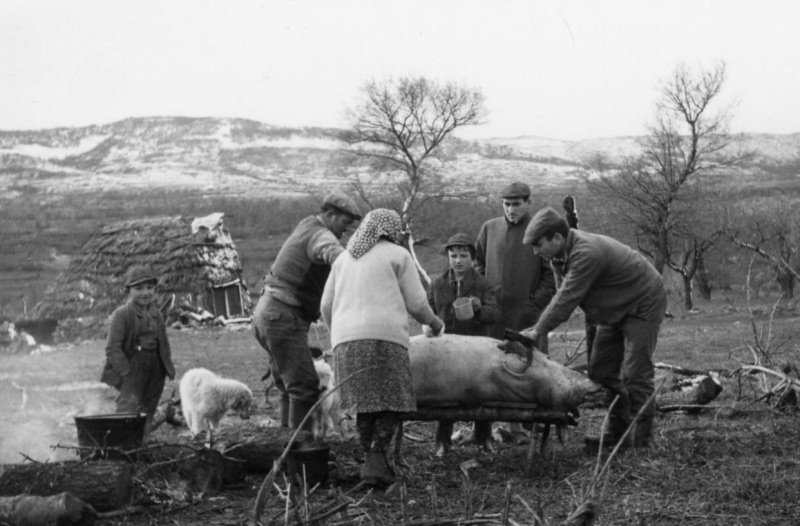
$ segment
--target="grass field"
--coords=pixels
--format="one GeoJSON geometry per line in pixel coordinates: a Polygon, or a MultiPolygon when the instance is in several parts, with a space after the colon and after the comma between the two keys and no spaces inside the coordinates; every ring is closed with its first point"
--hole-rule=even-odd
{"type": "MultiPolygon", "coordinates": [[[[761,401],[757,375],[722,377],[724,391],[711,407],[695,417],[678,413],[659,414],[654,444],[649,450],[625,452],[613,460],[607,477],[590,500],[598,513],[597,525],[794,525],[800,523],[800,454],[797,447],[800,425],[797,414],[776,412],[761,401]]],[[[591,478],[598,460],[583,449],[582,435],[600,427],[605,411],[584,408],[577,428],[568,432],[563,446],[553,439],[544,455],[538,457],[531,473],[526,468],[527,447],[499,443],[494,454],[480,454],[474,446],[456,447],[445,460],[433,457],[433,424],[408,423],[404,454],[411,468],[400,470],[407,482],[407,523],[433,524],[434,513],[441,519],[464,519],[469,509],[473,520],[499,521],[507,484],[511,484],[510,519],[520,524],[533,524],[531,509],[541,508],[546,524],[562,524],[591,478]],[[478,463],[469,470],[469,485],[464,480],[461,465],[472,458],[478,463]],[[432,487],[438,500],[432,503],[432,487]]],[[[76,458],[73,450],[51,447],[77,443],[73,415],[108,412],[112,407],[113,392],[97,383],[103,361],[103,342],[95,341],[57,349],[44,355],[0,355],[0,399],[5,401],[0,419],[0,459],[4,463],[23,462],[22,453],[36,460],[76,458]]],[[[722,302],[701,304],[699,313],[665,321],[655,360],[688,368],[734,370],[753,359],[748,347],[755,343],[751,321],[745,305],[722,302]]],[[[200,365],[247,383],[256,393],[262,392],[260,377],[266,366],[265,355],[245,326],[242,330],[208,329],[169,331],[178,374],[200,365]]],[[[246,486],[210,499],[197,499],[193,505],[153,508],[147,513],[103,520],[102,524],[249,524],[254,498],[264,476],[250,474],[246,486]]],[[[769,321],[770,303],[763,304],[754,327],[765,334],[771,329],[769,341],[777,363],[798,362],[800,313],[790,305],[769,321]]],[[[362,492],[353,497],[347,524],[393,524],[403,522],[400,497],[362,492]]],[[[337,460],[331,484],[347,491],[358,483],[357,439],[333,437],[328,440],[337,460]]],[[[580,345],[582,323],[577,318],[551,335],[551,354],[559,362],[580,345]]],[[[260,410],[250,425],[265,425],[274,414],[259,394],[260,410]]],[[[172,442],[186,431],[162,426],[152,439],[172,442]]],[[[667,400],[672,378],[659,371],[659,378],[665,378],[658,400],[667,400]]],[[[163,393],[166,399],[178,382],[171,381],[163,393]]],[[[233,418],[225,418],[223,426],[243,425],[233,418]]],[[[317,498],[326,499],[332,490],[324,489],[317,498]]],[[[312,332],[311,339],[325,339],[325,334],[312,332]]],[[[345,523],[340,515],[327,523],[345,523]]]]}

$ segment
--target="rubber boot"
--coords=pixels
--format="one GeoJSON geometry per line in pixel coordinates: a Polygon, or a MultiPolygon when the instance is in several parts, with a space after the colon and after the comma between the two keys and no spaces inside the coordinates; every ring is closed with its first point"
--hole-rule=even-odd
{"type": "MultiPolygon", "coordinates": [[[[291,399],[289,406],[289,421],[291,429],[298,429],[306,415],[314,404],[313,402],[291,399]]],[[[309,418],[306,422],[302,429],[311,432],[313,424],[313,419],[309,418]]]]}
{"type": "Polygon", "coordinates": [[[649,447],[652,438],[653,426],[653,416],[646,416],[641,418],[636,422],[635,426],[633,442],[633,446],[637,448],[645,448],[649,447]]]}
{"type": "MultiPolygon", "coordinates": [[[[584,437],[584,443],[588,448],[597,449],[601,444],[601,440],[603,447],[613,448],[625,434],[631,422],[630,413],[630,398],[625,394],[620,394],[617,401],[608,417],[608,426],[603,432],[601,436],[592,435],[584,437]]],[[[632,433],[629,433],[625,440],[623,447],[632,446],[632,433]]]]}
{"type": "Polygon", "coordinates": [[[584,438],[584,443],[587,448],[592,450],[596,450],[600,447],[607,448],[613,448],[616,444],[616,436],[614,432],[611,432],[610,425],[605,428],[601,434],[597,435],[586,435],[584,438]]]}
{"type": "Polygon", "coordinates": [[[282,428],[288,428],[290,425],[289,413],[290,411],[290,401],[288,395],[282,395],[280,399],[280,424],[282,428]]]}
{"type": "Polygon", "coordinates": [[[363,482],[369,485],[383,485],[388,486],[395,482],[395,476],[386,459],[385,453],[373,451],[371,451],[366,454],[365,462],[361,470],[361,478],[363,482]]]}

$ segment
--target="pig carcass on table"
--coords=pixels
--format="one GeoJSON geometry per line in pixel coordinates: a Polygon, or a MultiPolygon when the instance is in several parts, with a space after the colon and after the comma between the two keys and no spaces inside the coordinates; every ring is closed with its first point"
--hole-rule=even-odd
{"type": "MultiPolygon", "coordinates": [[[[575,423],[577,408],[589,394],[596,392],[601,388],[585,375],[562,365],[537,350],[526,349],[521,343],[484,337],[453,335],[446,335],[436,338],[430,338],[420,335],[411,338],[409,354],[412,375],[418,408],[417,412],[403,414],[403,420],[487,420],[561,423],[575,423]]],[[[449,433],[445,436],[437,436],[437,453],[441,454],[449,449],[449,433]]],[[[476,437],[486,449],[491,436],[476,437]]]]}

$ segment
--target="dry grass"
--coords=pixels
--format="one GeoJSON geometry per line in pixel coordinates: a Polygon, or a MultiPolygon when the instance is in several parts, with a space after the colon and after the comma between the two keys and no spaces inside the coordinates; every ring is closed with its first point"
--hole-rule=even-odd
{"type": "MultiPolygon", "coordinates": [[[[669,413],[658,416],[655,443],[648,451],[625,451],[612,461],[603,498],[594,502],[598,525],[796,525],[800,512],[797,496],[800,491],[800,454],[796,451],[800,422],[796,414],[782,414],[753,399],[759,394],[756,376],[722,378],[724,390],[711,408],[696,416],[669,413]]],[[[433,423],[411,423],[405,427],[410,438],[404,441],[404,456],[411,468],[398,468],[405,479],[405,491],[387,495],[359,489],[343,497],[339,493],[353,490],[359,480],[358,448],[356,438],[328,440],[337,460],[330,487],[319,490],[310,497],[312,507],[332,506],[337,498],[349,506],[326,519],[328,524],[400,524],[433,524],[436,516],[441,523],[500,524],[505,512],[511,524],[534,524],[538,513],[547,525],[563,525],[595,470],[597,458],[583,448],[582,435],[599,429],[606,411],[584,408],[578,426],[566,435],[564,446],[552,439],[545,454],[537,457],[532,474],[526,468],[527,447],[498,443],[495,454],[480,454],[475,446],[456,447],[444,460],[433,457],[433,423]],[[477,460],[465,479],[462,463],[477,460]]],[[[60,443],[76,443],[71,416],[99,400],[109,404],[113,393],[98,388],[70,391],[46,391],[56,385],[97,380],[102,364],[102,343],[94,342],[39,356],[1,356],[0,396],[7,402],[0,418],[0,449],[6,452],[21,428],[60,443]]],[[[747,314],[708,304],[703,313],[665,322],[655,360],[697,369],[734,369],[749,357],[745,347],[753,336],[747,314]]],[[[249,332],[201,331],[170,332],[178,373],[200,365],[237,379],[260,391],[260,376],[266,365],[265,356],[249,332]]],[[[245,485],[216,497],[170,508],[154,508],[106,519],[105,524],[248,524],[263,475],[250,474],[245,485]]],[[[774,320],[776,340],[784,341],[782,359],[798,360],[797,311],[791,311],[774,320]]],[[[577,321],[553,337],[552,353],[559,360],[578,346],[581,324],[577,321]]],[[[263,517],[279,515],[283,524],[283,504],[274,497],[263,517]]],[[[158,439],[175,440],[175,430],[161,428],[158,439]]],[[[46,446],[27,452],[36,459],[51,451],[46,446]]],[[[22,457],[4,454],[4,462],[20,462],[22,457]]],[[[178,383],[172,381],[164,392],[166,397],[178,383]]],[[[34,442],[14,440],[14,448],[34,442]]],[[[225,425],[240,425],[230,418],[225,425]]]]}

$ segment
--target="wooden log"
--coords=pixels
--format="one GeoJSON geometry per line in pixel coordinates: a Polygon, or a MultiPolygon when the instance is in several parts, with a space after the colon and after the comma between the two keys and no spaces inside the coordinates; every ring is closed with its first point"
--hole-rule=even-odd
{"type": "Polygon", "coordinates": [[[70,493],[65,492],[56,495],[48,496],[20,495],[12,497],[0,497],[0,523],[18,526],[65,526],[69,525],[90,526],[94,524],[97,518],[97,513],[92,507],[70,493]]]}
{"type": "Polygon", "coordinates": [[[407,421],[415,420],[424,421],[491,421],[533,423],[539,423],[576,426],[577,422],[572,415],[564,411],[517,405],[504,407],[498,406],[488,406],[483,405],[474,407],[430,406],[418,406],[417,411],[400,414],[401,419],[407,421]]]}
{"type": "Polygon", "coordinates": [[[684,411],[689,414],[696,414],[703,410],[705,406],[715,399],[722,392],[723,388],[719,381],[712,376],[708,375],[702,375],[691,379],[682,381],[678,383],[671,393],[667,393],[659,398],[658,403],[658,410],[662,412],[684,411]]]}
{"type": "MultiPolygon", "coordinates": [[[[246,425],[237,427],[224,427],[213,434],[213,449],[223,453],[225,457],[244,463],[244,470],[251,473],[268,473],[272,468],[273,463],[282,453],[285,446],[293,434],[293,430],[277,427],[260,428],[246,425]]],[[[168,470],[175,464],[190,460],[200,451],[206,447],[206,434],[202,433],[196,437],[174,443],[153,444],[136,451],[137,462],[152,465],[162,465],[168,470]]],[[[300,441],[310,438],[310,434],[302,431],[299,436],[300,441]]],[[[225,466],[225,471],[229,468],[238,469],[238,466],[225,466]]],[[[154,470],[160,466],[153,466],[154,470]]],[[[228,483],[237,483],[232,480],[228,483]]]]}
{"type": "Polygon", "coordinates": [[[23,494],[50,496],[65,492],[69,492],[79,499],[89,504],[99,512],[114,510],[128,505],[131,499],[133,466],[129,463],[108,461],[84,462],[70,461],[72,462],[44,463],[10,464],[0,466],[0,496],[15,496],[23,494]]]}
{"type": "MultiPolygon", "coordinates": [[[[214,448],[224,452],[225,456],[245,462],[247,472],[267,474],[272,468],[274,461],[279,458],[294,431],[286,428],[275,427],[273,428],[261,428],[246,433],[230,428],[221,428],[214,436],[214,448]]],[[[297,439],[301,441],[311,438],[309,433],[302,432],[297,439]]]]}

